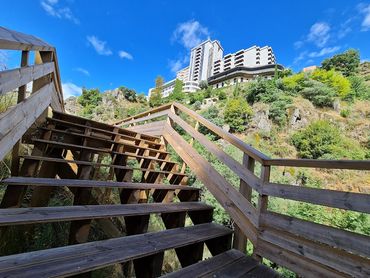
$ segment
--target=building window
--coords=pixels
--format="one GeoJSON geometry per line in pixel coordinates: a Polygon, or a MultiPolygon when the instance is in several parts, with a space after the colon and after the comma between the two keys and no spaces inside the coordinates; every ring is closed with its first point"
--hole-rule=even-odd
{"type": "Polygon", "coordinates": [[[243,82],[243,77],[241,77],[240,80],[240,82],[243,82]]]}
{"type": "Polygon", "coordinates": [[[237,78],[234,78],[234,84],[238,83],[237,82],[237,78]]]}
{"type": "Polygon", "coordinates": [[[219,88],[219,84],[217,82],[216,87],[217,88],[219,88]]]}
{"type": "Polygon", "coordinates": [[[224,83],[223,81],[221,87],[224,87],[224,83]]]}

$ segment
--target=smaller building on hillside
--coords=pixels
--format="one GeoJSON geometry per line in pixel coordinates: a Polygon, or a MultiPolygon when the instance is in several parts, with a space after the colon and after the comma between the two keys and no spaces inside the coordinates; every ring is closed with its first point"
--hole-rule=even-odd
{"type": "Polygon", "coordinates": [[[309,66],[302,69],[303,72],[311,72],[318,68],[316,65],[312,65],[314,66],[309,66]]]}

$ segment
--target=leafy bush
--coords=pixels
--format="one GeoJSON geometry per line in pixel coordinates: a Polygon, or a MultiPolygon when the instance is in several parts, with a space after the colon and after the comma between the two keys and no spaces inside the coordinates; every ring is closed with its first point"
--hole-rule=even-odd
{"type": "Polygon", "coordinates": [[[282,93],[282,91],[277,88],[274,81],[272,80],[268,80],[258,79],[258,80],[251,82],[247,90],[247,98],[248,102],[252,103],[260,101],[265,102],[271,102],[271,98],[276,98],[276,95],[282,93]]]}
{"type": "Polygon", "coordinates": [[[312,71],[311,78],[314,80],[319,81],[324,84],[328,85],[330,87],[335,91],[336,95],[342,98],[345,98],[350,92],[351,88],[351,84],[349,80],[340,73],[333,70],[316,69],[313,73],[312,71]]]}
{"type": "Polygon", "coordinates": [[[350,112],[350,110],[348,109],[344,109],[340,111],[340,115],[344,118],[347,118],[349,116],[350,112]]]}
{"type": "Polygon", "coordinates": [[[137,100],[137,95],[135,90],[127,88],[123,86],[121,86],[120,88],[119,86],[119,91],[122,93],[126,100],[130,101],[131,102],[136,102],[137,100]]]}
{"type": "Polygon", "coordinates": [[[172,101],[183,101],[185,99],[186,95],[183,91],[183,82],[181,80],[177,79],[176,78],[173,92],[169,95],[169,100],[172,101]]]}
{"type": "Polygon", "coordinates": [[[225,122],[230,125],[230,131],[235,132],[241,132],[245,130],[245,125],[247,121],[253,113],[252,109],[251,108],[246,101],[242,98],[233,98],[235,99],[230,99],[227,103],[225,108],[224,115],[225,122]]]}
{"type": "MultiPolygon", "coordinates": [[[[218,126],[221,127],[223,126],[224,122],[223,118],[219,115],[219,111],[216,106],[210,106],[208,109],[204,110],[201,114],[202,116],[218,126]]],[[[217,136],[211,132],[205,127],[202,125],[200,125],[199,128],[199,132],[205,135],[210,135],[212,140],[214,140],[218,139],[218,136],[217,136]]]]}
{"type": "Polygon", "coordinates": [[[201,91],[200,91],[193,93],[189,94],[189,100],[190,104],[194,104],[197,100],[198,101],[202,103],[205,97],[204,98],[204,93],[201,91]]]}
{"type": "Polygon", "coordinates": [[[296,148],[300,157],[303,158],[311,158],[316,159],[320,158],[331,159],[339,159],[343,158],[354,159],[365,159],[366,153],[361,147],[358,142],[352,140],[341,135],[340,130],[329,122],[324,120],[320,120],[310,124],[308,127],[293,134],[291,139],[293,144],[296,148]]]}
{"type": "Polygon", "coordinates": [[[220,90],[217,92],[217,96],[219,100],[223,100],[227,99],[227,95],[224,90],[220,90]]]}
{"type": "Polygon", "coordinates": [[[307,99],[309,100],[315,105],[319,107],[332,107],[334,100],[336,95],[334,90],[328,86],[318,81],[312,80],[310,80],[305,82],[305,87],[301,92],[302,96],[307,99]]]}
{"type": "Polygon", "coordinates": [[[348,94],[347,99],[354,100],[352,99],[356,98],[364,100],[370,100],[370,88],[366,85],[365,80],[365,79],[359,76],[355,75],[353,75],[348,78],[351,84],[351,91],[349,95],[348,94]]]}
{"type": "Polygon", "coordinates": [[[88,89],[84,88],[83,87],[81,96],[78,97],[78,103],[84,107],[91,106],[89,107],[94,107],[98,105],[102,100],[102,97],[100,93],[99,89],[88,89]]]}
{"type": "Polygon", "coordinates": [[[201,107],[201,102],[200,101],[196,101],[193,105],[193,109],[195,110],[199,110],[201,107]]]}
{"type": "Polygon", "coordinates": [[[285,77],[282,79],[284,86],[287,90],[296,94],[302,89],[304,80],[305,80],[305,74],[302,72],[300,73],[285,77]]]}
{"type": "Polygon", "coordinates": [[[292,103],[292,101],[291,97],[284,95],[279,95],[271,104],[270,106],[269,117],[270,118],[276,123],[280,126],[282,126],[286,124],[287,120],[287,110],[288,106],[292,103]]]}

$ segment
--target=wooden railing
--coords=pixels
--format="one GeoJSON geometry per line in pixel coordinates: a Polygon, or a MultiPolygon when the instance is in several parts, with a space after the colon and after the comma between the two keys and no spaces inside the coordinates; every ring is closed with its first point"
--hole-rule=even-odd
{"type": "Polygon", "coordinates": [[[289,216],[268,210],[268,196],[370,214],[370,195],[366,194],[314,188],[270,182],[271,166],[303,167],[333,169],[370,170],[370,161],[294,159],[272,159],[255,149],[238,138],[215,125],[181,104],[174,103],[165,105],[115,123],[142,131],[149,130],[154,134],[161,135],[202,182],[222,206],[235,223],[235,230],[234,247],[246,251],[247,238],[253,245],[253,257],[260,259],[265,258],[290,269],[300,275],[307,277],[370,277],[370,237],[368,236],[289,216]],[[240,184],[239,191],[233,186],[202,156],[192,147],[193,141],[198,141],[206,150],[217,158],[240,178],[240,184]],[[197,130],[200,124],[240,150],[243,154],[243,162],[239,162],[227,154],[218,146],[197,130]],[[191,137],[191,141],[187,143],[177,131],[179,127],[191,137]],[[251,203],[252,189],[258,193],[258,201],[256,207],[251,203]],[[152,122],[157,118],[162,118],[167,115],[167,121],[161,121],[162,125],[152,122]],[[260,164],[261,170],[258,177],[254,168],[256,163],[260,164]]]}
{"type": "Polygon", "coordinates": [[[62,89],[56,51],[54,47],[35,37],[0,27],[0,50],[12,50],[21,51],[21,59],[19,68],[0,71],[0,97],[4,97],[7,94],[17,94],[17,104],[11,107],[0,115],[0,161],[13,148],[12,168],[17,169],[17,158],[19,146],[19,141],[25,133],[35,122],[50,105],[54,111],[64,111],[64,106],[62,89]],[[26,87],[32,81],[32,89],[31,94],[27,97],[26,87]],[[34,64],[30,64],[29,57],[32,50],[35,58],[34,64]]]}

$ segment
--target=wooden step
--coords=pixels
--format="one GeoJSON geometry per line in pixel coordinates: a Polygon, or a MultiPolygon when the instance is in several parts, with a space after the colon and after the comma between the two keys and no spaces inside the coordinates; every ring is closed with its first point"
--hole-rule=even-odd
{"type": "MultiPolygon", "coordinates": [[[[89,150],[96,153],[108,153],[121,155],[125,155],[125,153],[116,152],[109,149],[101,148],[97,148],[79,145],[69,143],[65,143],[56,141],[40,139],[33,138],[32,141],[42,143],[48,144],[53,146],[60,147],[73,150],[89,150]]],[[[121,145],[123,145],[127,147],[130,147],[134,149],[138,149],[146,151],[147,150],[154,153],[165,154],[169,154],[168,152],[156,149],[149,148],[132,144],[121,143],[121,145]]]]}
{"type": "Polygon", "coordinates": [[[56,187],[60,186],[75,187],[86,187],[113,188],[129,189],[138,190],[149,190],[153,189],[158,190],[173,190],[190,191],[194,191],[198,192],[201,189],[193,187],[182,185],[168,185],[164,184],[144,183],[123,182],[105,181],[86,180],[70,179],[62,179],[44,178],[22,177],[11,177],[0,181],[0,184],[10,185],[20,185],[43,186],[51,186],[56,187]]]}
{"type": "MultiPolygon", "coordinates": [[[[119,136],[124,137],[128,139],[135,139],[137,140],[139,138],[135,138],[135,136],[136,132],[126,130],[134,135],[131,136],[126,134],[107,130],[94,127],[86,125],[74,123],[74,122],[67,121],[54,118],[47,117],[48,122],[59,124],[59,125],[67,127],[77,127],[85,129],[88,128],[94,131],[98,132],[112,136],[119,135],[119,136]]],[[[145,139],[140,139],[144,141],[149,144],[156,145],[161,145],[163,144],[159,143],[145,139]]],[[[155,139],[159,140],[159,137],[155,137],[155,139]]],[[[147,136],[147,135],[141,134],[142,135],[147,136]]],[[[114,128],[113,126],[112,129],[114,128]]],[[[149,138],[150,136],[148,135],[149,138]]]]}
{"type": "Polygon", "coordinates": [[[221,277],[257,277],[280,277],[277,273],[271,269],[259,263],[252,258],[247,256],[241,252],[234,249],[220,254],[216,256],[184,268],[164,276],[164,277],[169,278],[191,277],[194,278],[199,277],[206,278],[221,277]]]}
{"type": "MultiPolygon", "coordinates": [[[[99,141],[110,144],[114,144],[117,146],[131,146],[135,147],[139,145],[134,144],[122,143],[111,140],[108,139],[95,136],[88,135],[80,133],[76,133],[69,130],[62,130],[50,128],[42,127],[40,127],[38,128],[44,131],[48,131],[59,134],[66,134],[82,138],[85,138],[99,141]]],[[[129,154],[129,156],[134,157],[140,157],[140,156],[132,154],[129,154]]],[[[159,161],[162,159],[157,159],[154,157],[147,157],[150,158],[155,159],[159,161]]],[[[137,141],[141,141],[141,139],[136,139],[137,141]]],[[[159,143],[156,145],[160,145],[163,146],[163,145],[159,143]]]]}
{"type": "Polygon", "coordinates": [[[149,233],[80,244],[8,256],[0,257],[0,277],[59,277],[73,275],[104,267],[110,265],[157,254],[166,250],[204,242],[213,239],[231,235],[232,231],[225,227],[212,223],[208,223],[182,228],[176,228],[154,233],[149,233]]]}
{"type": "Polygon", "coordinates": [[[151,173],[155,173],[164,174],[166,175],[171,174],[175,176],[182,177],[187,176],[186,174],[178,172],[164,171],[157,170],[144,168],[140,168],[125,166],[121,166],[117,165],[100,163],[94,162],[85,161],[73,160],[69,160],[61,158],[44,157],[40,156],[18,156],[21,158],[29,160],[45,161],[59,163],[73,163],[79,165],[93,166],[102,167],[106,167],[118,169],[129,170],[134,170],[151,173]]]}
{"type": "Polygon", "coordinates": [[[143,134],[127,129],[112,125],[104,123],[81,117],[57,111],[53,111],[54,117],[53,119],[58,118],[59,120],[63,120],[68,122],[77,123],[77,122],[84,123],[83,126],[92,127],[96,129],[102,130],[104,131],[108,129],[111,129],[118,128],[121,133],[118,134],[130,134],[133,136],[140,134],[140,135],[148,140],[156,140],[161,139],[157,136],[143,134]],[[88,126],[84,124],[89,123],[88,126]]]}
{"type": "Polygon", "coordinates": [[[171,203],[165,204],[161,203],[139,204],[107,205],[96,205],[74,206],[46,207],[0,209],[0,226],[42,223],[49,222],[67,221],[87,219],[107,218],[125,216],[139,216],[152,214],[181,212],[204,211],[208,211],[213,210],[213,207],[200,202],[181,202],[179,203],[171,203]]]}

